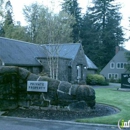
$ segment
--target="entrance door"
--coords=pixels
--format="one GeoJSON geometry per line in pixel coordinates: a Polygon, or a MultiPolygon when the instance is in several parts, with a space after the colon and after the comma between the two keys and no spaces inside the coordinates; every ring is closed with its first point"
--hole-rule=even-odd
{"type": "Polygon", "coordinates": [[[82,78],[82,66],[81,65],[77,65],[77,79],[79,82],[82,78]]]}
{"type": "Polygon", "coordinates": [[[71,82],[72,78],[71,80],[72,76],[72,69],[69,65],[68,70],[68,82],[71,82]]]}

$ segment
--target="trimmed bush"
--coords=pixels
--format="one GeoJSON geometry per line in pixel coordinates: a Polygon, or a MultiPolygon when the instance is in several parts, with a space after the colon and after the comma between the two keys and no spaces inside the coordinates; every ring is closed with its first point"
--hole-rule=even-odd
{"type": "Polygon", "coordinates": [[[121,83],[121,79],[116,79],[112,78],[108,80],[110,81],[108,82],[115,83],[121,83]]]}
{"type": "Polygon", "coordinates": [[[108,83],[105,78],[101,75],[97,74],[88,74],[86,79],[87,83],[87,84],[92,85],[108,85],[108,83]]]}

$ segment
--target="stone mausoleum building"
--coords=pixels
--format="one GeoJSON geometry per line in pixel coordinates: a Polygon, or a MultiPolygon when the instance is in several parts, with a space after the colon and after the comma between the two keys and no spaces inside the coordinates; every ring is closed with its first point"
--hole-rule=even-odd
{"type": "Polygon", "coordinates": [[[83,46],[79,43],[75,43],[55,44],[42,44],[44,45],[30,43],[22,41],[5,38],[0,37],[0,66],[15,66],[22,67],[27,69],[31,72],[37,74],[44,72],[49,76],[50,76],[50,66],[52,63],[56,65],[56,67],[58,75],[58,79],[62,81],[68,81],[72,83],[85,83],[87,74],[90,70],[92,72],[90,73],[95,73],[98,68],[94,64],[84,53],[83,46]]]}

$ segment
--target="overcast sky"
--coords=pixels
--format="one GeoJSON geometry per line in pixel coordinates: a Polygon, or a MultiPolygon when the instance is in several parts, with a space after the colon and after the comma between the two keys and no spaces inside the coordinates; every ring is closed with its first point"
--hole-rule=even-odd
{"type": "MultiPolygon", "coordinates": [[[[36,0],[10,0],[13,7],[13,9],[15,21],[20,21],[22,25],[25,25],[26,24],[24,20],[22,9],[23,9],[24,5],[28,5],[32,3],[33,2],[35,2],[36,0]]],[[[124,28],[130,29],[129,26],[128,16],[129,18],[130,16],[130,0],[116,0],[114,1],[118,2],[122,4],[122,9],[120,10],[122,14],[123,18],[121,24],[124,28]]],[[[58,12],[59,9],[60,11],[60,6],[59,6],[62,1],[63,0],[54,0],[55,1],[53,3],[50,1],[53,1],[53,0],[38,0],[37,1],[38,2],[40,1],[40,3],[44,4],[44,5],[51,8],[51,10],[55,10],[53,11],[58,12]],[[54,5],[52,6],[50,7],[50,5],[54,5]]],[[[88,5],[89,3],[90,5],[91,0],[78,0],[80,7],[83,8],[82,13],[85,13],[86,10],[85,10],[88,5]]],[[[129,41],[125,43],[126,48],[129,50],[130,50],[130,41],[129,41]]],[[[130,37],[129,36],[130,33],[127,31],[125,31],[126,37],[130,37]]]]}

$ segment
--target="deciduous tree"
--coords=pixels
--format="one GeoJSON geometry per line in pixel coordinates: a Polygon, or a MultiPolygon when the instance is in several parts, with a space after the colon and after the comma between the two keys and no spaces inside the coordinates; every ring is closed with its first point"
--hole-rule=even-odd
{"type": "Polygon", "coordinates": [[[73,16],[68,14],[67,13],[62,11],[57,14],[55,14],[53,13],[43,6],[36,3],[33,3],[33,4],[29,6],[25,6],[24,10],[24,14],[27,22],[27,32],[28,32],[31,39],[30,41],[35,43],[42,44],[49,44],[47,48],[46,47],[46,52],[48,64],[50,71],[49,75],[51,78],[58,79],[58,72],[59,66],[58,68],[59,62],[59,44],[64,43],[72,42],[73,40],[71,36],[72,34],[72,27],[75,23],[75,20],[73,16]],[[51,44],[56,44],[53,46],[49,45],[51,44]],[[49,50],[48,48],[49,46],[49,50]]]}
{"type": "Polygon", "coordinates": [[[37,37],[37,34],[39,25],[38,20],[39,20],[39,16],[42,6],[37,3],[33,3],[29,6],[24,6],[23,12],[25,17],[25,19],[27,23],[27,31],[30,36],[30,42],[36,43],[37,41],[36,42],[37,37]]]}
{"type": "Polygon", "coordinates": [[[72,34],[72,26],[74,25],[75,21],[73,17],[74,16],[68,15],[68,14],[64,12],[60,12],[59,14],[55,14],[51,12],[46,8],[43,6],[36,3],[33,3],[33,4],[29,6],[25,6],[24,11],[25,18],[27,22],[27,31],[30,35],[31,40],[30,41],[32,42],[41,44],[46,43],[46,44],[49,43],[53,44],[54,43],[58,43],[71,42],[72,40],[73,39],[69,36],[72,34]]]}

